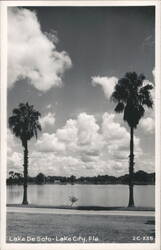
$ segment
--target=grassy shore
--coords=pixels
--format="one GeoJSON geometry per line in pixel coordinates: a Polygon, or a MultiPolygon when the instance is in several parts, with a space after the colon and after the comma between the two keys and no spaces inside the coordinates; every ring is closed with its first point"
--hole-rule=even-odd
{"type": "Polygon", "coordinates": [[[110,210],[127,211],[155,211],[155,208],[153,207],[121,207],[107,206],[109,207],[101,206],[72,206],[74,207],[68,206],[56,206],[42,205],[30,204],[26,205],[18,204],[7,204],[7,207],[18,207],[35,208],[45,208],[62,209],[73,209],[80,210],[101,211],[99,210],[106,211],[110,210]]]}
{"type": "Polygon", "coordinates": [[[71,243],[113,243],[150,243],[154,242],[154,235],[155,225],[154,217],[138,217],[122,216],[96,215],[92,216],[84,215],[61,215],[53,214],[55,215],[47,214],[27,214],[13,213],[9,212],[7,215],[7,242],[12,243],[71,243]]]}

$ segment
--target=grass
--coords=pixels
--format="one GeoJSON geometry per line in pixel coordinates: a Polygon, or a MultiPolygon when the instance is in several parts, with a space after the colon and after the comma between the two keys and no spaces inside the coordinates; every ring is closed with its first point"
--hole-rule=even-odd
{"type": "Polygon", "coordinates": [[[20,237],[19,241],[14,241],[16,243],[25,243],[23,242],[32,243],[74,243],[82,243],[84,237],[85,243],[154,243],[154,235],[155,225],[154,217],[119,216],[99,215],[87,216],[89,215],[61,215],[53,214],[55,215],[47,214],[25,214],[8,212],[7,215],[7,242],[13,243],[14,238],[12,237],[20,237]],[[31,237],[33,237],[33,242],[30,241],[31,237]],[[62,241],[58,241],[62,237],[63,237],[62,241]],[[140,236],[137,238],[135,237],[140,236]]]}

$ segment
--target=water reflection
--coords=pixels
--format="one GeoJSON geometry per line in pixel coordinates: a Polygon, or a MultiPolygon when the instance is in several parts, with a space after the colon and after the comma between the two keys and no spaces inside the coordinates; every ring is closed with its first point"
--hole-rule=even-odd
{"type": "MultiPolygon", "coordinates": [[[[78,198],[77,205],[85,206],[89,205],[102,206],[127,206],[128,202],[128,185],[83,185],[79,184],[71,185],[69,184],[65,185],[53,184],[55,185],[49,184],[44,185],[28,185],[28,198],[29,202],[33,204],[44,205],[51,205],[55,206],[60,205],[70,205],[69,197],[74,196],[78,198]]],[[[155,196],[154,198],[155,190],[155,186],[151,185],[141,186],[143,185],[139,185],[134,187],[134,197],[136,206],[141,206],[154,207],[155,203],[155,196]]],[[[7,186],[7,203],[21,203],[23,194],[23,186],[14,185],[12,186],[7,186]]]]}

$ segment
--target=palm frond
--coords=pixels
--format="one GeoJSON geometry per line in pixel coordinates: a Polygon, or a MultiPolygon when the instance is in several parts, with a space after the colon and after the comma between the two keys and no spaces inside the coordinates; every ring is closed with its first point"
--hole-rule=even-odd
{"type": "Polygon", "coordinates": [[[115,112],[119,113],[123,112],[124,108],[124,104],[121,102],[120,102],[116,105],[115,109],[115,112]]]}
{"type": "Polygon", "coordinates": [[[124,112],[123,119],[128,123],[130,127],[136,128],[141,118],[144,114],[145,111],[144,106],[148,106],[146,107],[151,108],[153,107],[153,102],[152,97],[150,92],[153,88],[154,87],[150,84],[146,84],[144,87],[144,83],[145,77],[143,74],[137,75],[136,72],[127,72],[124,77],[119,79],[117,83],[111,96],[111,100],[117,104],[115,108],[116,113],[124,112]]]}
{"type": "Polygon", "coordinates": [[[33,105],[29,105],[28,103],[24,104],[25,103],[20,103],[18,108],[14,109],[12,114],[9,118],[8,121],[10,129],[11,129],[17,138],[18,136],[21,140],[23,145],[25,140],[30,140],[34,135],[37,139],[37,132],[38,130],[41,131],[41,126],[39,122],[39,118],[41,114],[36,110],[35,110],[33,105]]]}

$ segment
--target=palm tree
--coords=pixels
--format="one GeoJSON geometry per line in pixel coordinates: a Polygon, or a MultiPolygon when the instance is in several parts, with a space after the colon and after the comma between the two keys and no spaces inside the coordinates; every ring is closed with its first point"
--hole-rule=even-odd
{"type": "Polygon", "coordinates": [[[134,161],[134,129],[136,129],[138,124],[139,124],[140,119],[144,116],[145,111],[145,107],[152,108],[153,106],[153,102],[150,91],[154,87],[150,84],[145,82],[145,76],[142,74],[138,75],[134,72],[127,72],[123,78],[119,79],[116,85],[111,97],[112,101],[116,102],[117,104],[115,108],[115,112],[119,113],[123,112],[123,118],[128,124],[130,128],[130,144],[129,167],[129,202],[128,206],[130,207],[134,206],[133,189],[133,183],[134,161]]]}
{"type": "Polygon", "coordinates": [[[33,106],[28,104],[29,103],[20,103],[18,107],[18,108],[13,109],[12,115],[9,118],[9,126],[12,131],[13,131],[14,135],[20,139],[22,143],[22,145],[24,149],[24,184],[23,182],[24,187],[23,200],[22,204],[28,204],[27,197],[27,188],[28,168],[28,142],[31,138],[35,136],[37,139],[37,131],[40,130],[41,132],[41,126],[39,122],[39,117],[42,115],[37,111],[35,110],[33,106]]]}

